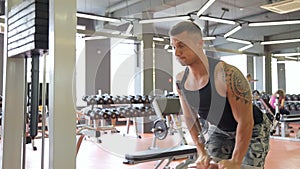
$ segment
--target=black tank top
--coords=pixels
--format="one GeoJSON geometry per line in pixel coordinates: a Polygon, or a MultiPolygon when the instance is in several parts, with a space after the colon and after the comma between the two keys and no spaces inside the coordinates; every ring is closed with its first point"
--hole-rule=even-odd
{"type": "Polygon", "coordinates": [[[210,77],[207,85],[200,89],[195,91],[191,91],[184,88],[185,83],[189,72],[189,68],[186,68],[182,79],[180,83],[178,84],[183,93],[183,95],[193,111],[198,113],[201,118],[205,119],[211,123],[215,125],[220,129],[224,131],[236,131],[237,123],[232,114],[232,110],[227,97],[220,96],[216,90],[215,85],[214,74],[215,66],[221,61],[212,58],[208,58],[209,64],[209,69],[210,77]]]}

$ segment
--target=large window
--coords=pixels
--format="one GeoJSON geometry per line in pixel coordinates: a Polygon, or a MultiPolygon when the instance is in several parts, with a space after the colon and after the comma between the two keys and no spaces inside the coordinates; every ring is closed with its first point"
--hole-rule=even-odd
{"type": "Polygon", "coordinates": [[[222,56],[221,59],[222,60],[229,64],[236,66],[246,77],[247,73],[247,55],[229,55],[227,56],[222,56]]]}
{"type": "Polygon", "coordinates": [[[136,84],[141,82],[139,79],[139,73],[140,72],[136,71],[139,66],[140,68],[140,63],[138,63],[137,55],[136,46],[133,40],[112,38],[111,41],[111,94],[114,95],[134,95],[136,92],[136,88],[141,85],[140,84],[136,84]]]}
{"type": "Polygon", "coordinates": [[[287,61],[285,64],[286,82],[286,93],[291,94],[300,94],[300,86],[299,88],[300,82],[299,74],[300,70],[300,62],[291,61],[287,61]]]}

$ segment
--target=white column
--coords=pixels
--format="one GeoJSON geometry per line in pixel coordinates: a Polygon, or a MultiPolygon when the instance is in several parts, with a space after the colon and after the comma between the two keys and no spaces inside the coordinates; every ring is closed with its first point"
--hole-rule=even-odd
{"type": "Polygon", "coordinates": [[[76,168],[76,130],[75,99],[74,84],[76,52],[75,53],[76,23],[77,22],[76,15],[76,1],[72,0],[50,0],[49,3],[50,20],[49,25],[49,55],[50,69],[49,73],[50,77],[49,96],[49,159],[49,168],[54,169],[72,169],[76,168]]]}
{"type": "MultiPolygon", "coordinates": [[[[3,66],[3,107],[2,122],[1,144],[2,146],[0,150],[2,159],[1,161],[0,168],[5,169],[19,169],[21,168],[22,137],[23,133],[24,95],[25,95],[24,88],[25,83],[24,64],[24,58],[7,58],[7,33],[5,33],[4,38],[3,66]]],[[[9,0],[5,2],[7,6],[6,11],[6,17],[7,15],[7,11],[10,11],[11,7],[19,4],[22,0],[9,0]]]]}

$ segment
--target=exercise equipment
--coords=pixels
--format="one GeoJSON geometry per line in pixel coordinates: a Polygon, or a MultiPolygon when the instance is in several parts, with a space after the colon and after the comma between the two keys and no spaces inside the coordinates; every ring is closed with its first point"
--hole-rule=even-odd
{"type": "Polygon", "coordinates": [[[184,134],[182,130],[181,122],[178,117],[181,111],[181,107],[180,105],[179,98],[173,97],[157,97],[153,99],[152,104],[153,107],[155,111],[156,115],[158,119],[154,122],[154,127],[153,125],[152,131],[154,134],[153,140],[150,149],[152,149],[157,148],[156,143],[156,139],[161,140],[165,139],[169,132],[168,132],[170,128],[169,122],[169,118],[167,117],[171,117],[171,118],[175,124],[181,140],[180,139],[180,144],[183,145],[187,145],[187,142],[184,136],[184,134]]]}
{"type": "Polygon", "coordinates": [[[184,155],[186,158],[186,160],[176,166],[175,169],[183,169],[187,168],[188,165],[193,163],[196,161],[197,157],[197,150],[195,146],[185,145],[181,145],[183,146],[178,146],[169,148],[165,148],[150,150],[141,151],[130,154],[125,154],[125,159],[123,163],[126,164],[135,164],[145,162],[153,161],[157,161],[156,165],[155,165],[154,169],[158,169],[166,159],[168,161],[163,168],[169,168],[169,165],[173,159],[182,158],[184,155]]]}
{"type": "Polygon", "coordinates": [[[162,140],[166,138],[168,134],[168,127],[165,121],[161,119],[160,120],[156,120],[154,123],[154,125],[152,131],[154,134],[155,138],[160,139],[158,140],[162,140]]]}
{"type": "MultiPolygon", "coordinates": [[[[24,104],[24,125],[23,146],[23,155],[22,168],[25,168],[26,155],[25,150],[25,141],[27,138],[27,120],[29,120],[29,135],[32,141],[33,150],[38,150],[34,144],[34,139],[36,138],[38,131],[38,125],[40,117],[39,110],[39,104],[40,106],[39,97],[39,57],[46,54],[48,49],[49,29],[49,1],[39,0],[27,0],[11,8],[7,15],[7,57],[21,57],[25,58],[25,63],[27,63],[27,58],[32,58],[31,79],[30,86],[27,86],[27,75],[25,75],[25,95],[28,96],[28,106],[27,103],[27,98],[25,98],[26,107],[24,104]],[[27,116],[27,105],[29,110],[30,117],[27,116]]],[[[45,125],[45,106],[46,102],[45,81],[43,81],[42,97],[42,143],[41,168],[44,168],[44,147],[45,125]]],[[[27,74],[27,66],[25,66],[24,74],[27,74]]],[[[44,77],[45,79],[45,72],[44,77]]]]}

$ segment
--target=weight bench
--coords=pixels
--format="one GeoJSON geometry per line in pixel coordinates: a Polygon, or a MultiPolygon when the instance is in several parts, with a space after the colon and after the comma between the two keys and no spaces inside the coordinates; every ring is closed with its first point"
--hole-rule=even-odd
{"type": "Polygon", "coordinates": [[[164,148],[148,150],[140,151],[130,154],[125,154],[125,159],[124,164],[135,164],[145,162],[153,161],[157,161],[157,163],[154,168],[156,169],[167,159],[168,161],[164,168],[168,168],[168,166],[171,162],[171,161],[175,159],[186,158],[183,162],[177,165],[176,165],[175,169],[182,169],[186,168],[189,164],[194,163],[197,158],[197,150],[195,146],[185,145],[181,145],[183,146],[179,146],[168,148],[164,148]]]}
{"type": "Polygon", "coordinates": [[[300,114],[294,114],[290,115],[284,115],[280,118],[281,126],[281,136],[284,137],[286,136],[286,131],[288,127],[288,125],[286,125],[290,122],[300,122],[300,114]]]}

